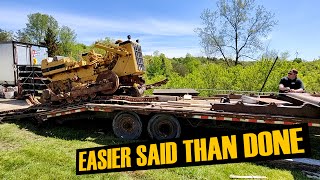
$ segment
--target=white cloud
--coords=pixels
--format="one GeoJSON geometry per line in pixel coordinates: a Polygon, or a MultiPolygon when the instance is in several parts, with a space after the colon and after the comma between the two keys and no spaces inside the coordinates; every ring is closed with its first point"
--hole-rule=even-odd
{"type": "Polygon", "coordinates": [[[62,24],[66,25],[76,30],[77,34],[98,33],[96,32],[103,33],[107,33],[111,32],[118,33],[129,33],[127,32],[133,33],[149,35],[173,36],[194,35],[194,29],[198,26],[194,23],[184,22],[173,20],[158,20],[150,18],[142,19],[138,21],[127,20],[115,19],[117,20],[111,19],[102,19],[94,17],[87,17],[75,15],[65,14],[55,14],[55,18],[62,24]]]}
{"type": "Polygon", "coordinates": [[[147,51],[143,51],[143,54],[146,55],[153,55],[154,52],[155,51],[157,50],[161,53],[163,53],[167,56],[166,57],[170,58],[177,57],[175,58],[181,57],[185,57],[187,53],[191,54],[193,56],[204,56],[204,54],[202,54],[200,48],[195,46],[191,47],[155,47],[154,51],[147,51]]]}
{"type": "Polygon", "coordinates": [[[14,8],[0,7],[0,24],[8,25],[9,27],[13,27],[20,28],[24,27],[27,20],[27,15],[33,13],[39,12],[44,13],[51,15],[58,21],[60,25],[66,25],[76,30],[77,33],[100,32],[119,32],[117,33],[126,32],[139,33],[153,35],[164,35],[168,36],[185,35],[193,35],[194,33],[193,29],[199,26],[195,23],[184,21],[161,19],[147,18],[136,21],[129,19],[103,19],[99,17],[87,16],[72,14],[39,10],[32,10],[28,9],[23,10],[14,8]]]}
{"type": "Polygon", "coordinates": [[[200,47],[196,46],[194,40],[196,37],[194,30],[198,25],[197,23],[185,21],[181,21],[172,19],[155,19],[150,17],[146,17],[135,21],[131,19],[111,18],[96,17],[88,15],[81,15],[62,12],[56,12],[32,8],[0,7],[0,28],[16,31],[16,30],[24,28],[27,21],[27,15],[30,14],[39,12],[51,15],[58,21],[60,26],[66,25],[75,30],[78,42],[86,44],[90,44],[99,39],[110,37],[113,39],[125,39],[127,34],[138,34],[138,37],[131,37],[134,39],[140,39],[145,50],[144,54],[151,54],[157,50],[169,57],[183,57],[188,53],[189,53],[195,56],[202,55],[200,51],[200,47]],[[126,35],[123,37],[118,37],[122,34],[126,35]]]}

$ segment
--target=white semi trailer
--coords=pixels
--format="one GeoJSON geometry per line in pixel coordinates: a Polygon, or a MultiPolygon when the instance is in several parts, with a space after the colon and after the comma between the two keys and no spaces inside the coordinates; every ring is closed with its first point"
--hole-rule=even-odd
{"type": "Polygon", "coordinates": [[[47,48],[44,46],[32,44],[13,41],[7,42],[0,42],[0,84],[4,86],[18,86],[19,89],[18,92],[19,95],[33,94],[37,95],[44,85],[44,80],[42,77],[40,66],[43,59],[48,58],[47,48]]]}

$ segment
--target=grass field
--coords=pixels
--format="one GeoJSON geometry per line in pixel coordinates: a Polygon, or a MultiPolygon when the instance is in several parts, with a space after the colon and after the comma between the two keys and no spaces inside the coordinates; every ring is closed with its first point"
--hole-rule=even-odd
{"type": "Polygon", "coordinates": [[[230,174],[241,175],[259,175],[266,176],[270,179],[309,179],[300,172],[281,169],[276,169],[252,163],[244,163],[191,167],[138,171],[75,176],[76,169],[75,162],[76,149],[83,148],[117,144],[126,142],[115,138],[110,130],[105,134],[96,128],[80,127],[72,128],[68,126],[62,126],[50,125],[40,128],[28,122],[20,122],[18,123],[6,123],[0,124],[0,179],[229,179],[230,174]]]}

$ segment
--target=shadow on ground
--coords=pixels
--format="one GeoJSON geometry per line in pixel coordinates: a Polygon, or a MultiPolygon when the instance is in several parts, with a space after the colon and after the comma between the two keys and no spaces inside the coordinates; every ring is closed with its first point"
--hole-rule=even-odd
{"type": "MultiPolygon", "coordinates": [[[[110,145],[121,144],[146,141],[150,140],[148,137],[146,130],[143,133],[141,140],[123,140],[115,137],[112,131],[112,120],[106,121],[106,119],[79,119],[67,121],[62,124],[58,124],[52,121],[49,121],[39,126],[35,123],[33,123],[29,120],[22,120],[9,123],[15,123],[18,127],[22,129],[26,129],[36,134],[41,136],[58,138],[67,140],[71,140],[90,141],[102,145],[110,145]]],[[[212,136],[218,136],[222,134],[238,132],[242,130],[247,129],[248,127],[242,128],[243,126],[239,124],[239,127],[238,125],[230,127],[220,126],[215,127],[217,128],[199,127],[195,128],[187,126],[182,126],[182,139],[201,137],[212,136]]],[[[288,161],[286,165],[282,162],[274,161],[265,161],[263,162],[255,162],[256,165],[266,166],[273,169],[278,169],[289,170],[293,176],[297,179],[301,179],[301,177],[305,177],[305,179],[309,179],[307,177],[303,176],[301,171],[306,169],[298,169],[293,166],[292,167],[288,161]]],[[[320,145],[320,136],[313,136],[309,139],[311,139],[312,158],[316,158],[320,159],[319,153],[320,145]]],[[[319,134],[319,128],[311,131],[314,134],[319,134]]],[[[259,128],[264,126],[248,126],[251,128],[259,128]]]]}
{"type": "MultiPolygon", "coordinates": [[[[72,140],[91,141],[103,145],[109,145],[110,141],[115,142],[119,142],[115,144],[118,144],[132,142],[132,140],[125,140],[115,137],[112,130],[112,119],[88,119],[84,118],[84,119],[71,120],[63,122],[63,124],[59,124],[53,121],[48,121],[40,126],[32,121],[27,119],[13,122],[10,122],[17,124],[19,128],[27,129],[32,132],[38,135],[49,137],[53,137],[68,140],[72,140]]],[[[255,124],[241,123],[233,125],[229,124],[229,125],[210,124],[198,127],[194,127],[186,126],[182,125],[182,129],[181,138],[185,139],[190,138],[217,136],[225,135],[228,134],[237,133],[240,131],[248,129],[255,129],[264,128],[263,124],[255,124]]],[[[320,128],[309,128],[310,135],[311,153],[313,159],[320,159],[320,128]]],[[[146,128],[144,128],[141,139],[134,142],[141,141],[145,141],[150,140],[148,136],[146,128]]]]}
{"type": "Polygon", "coordinates": [[[48,121],[39,125],[33,120],[24,119],[19,121],[11,122],[16,124],[21,129],[26,129],[38,135],[49,137],[58,138],[66,140],[71,140],[90,141],[102,145],[106,145],[128,143],[133,141],[123,140],[115,137],[112,131],[111,121],[106,121],[102,119],[96,119],[92,120],[84,119],[71,120],[67,121],[62,124],[57,123],[53,121],[48,121]]]}

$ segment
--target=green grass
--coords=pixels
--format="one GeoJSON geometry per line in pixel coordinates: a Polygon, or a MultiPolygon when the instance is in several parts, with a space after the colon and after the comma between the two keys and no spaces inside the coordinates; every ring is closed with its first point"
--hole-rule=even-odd
{"type": "Polygon", "coordinates": [[[257,165],[253,163],[244,163],[217,165],[177,168],[123,172],[76,176],[75,157],[76,153],[76,149],[106,145],[120,144],[128,142],[115,139],[111,132],[105,134],[97,132],[97,129],[71,128],[67,126],[47,126],[39,128],[29,123],[21,122],[14,124],[8,123],[0,124],[0,179],[229,179],[229,175],[233,174],[238,175],[259,175],[266,176],[270,179],[307,179],[301,172],[294,171],[275,169],[265,166],[257,165]]]}

